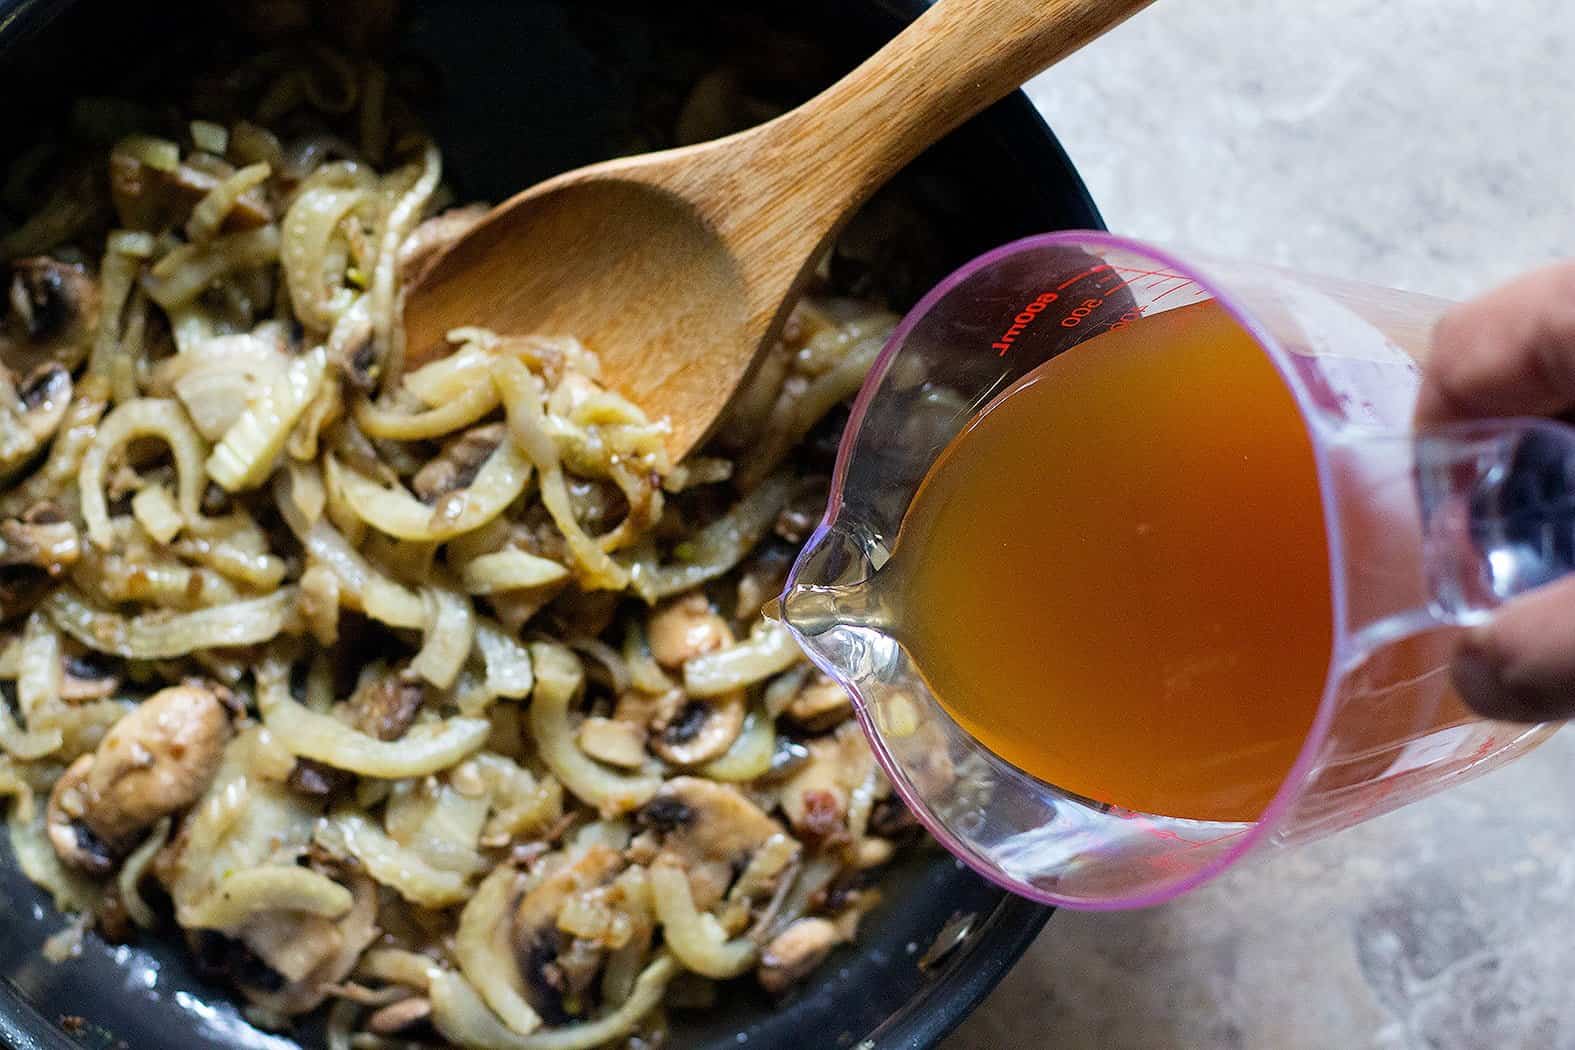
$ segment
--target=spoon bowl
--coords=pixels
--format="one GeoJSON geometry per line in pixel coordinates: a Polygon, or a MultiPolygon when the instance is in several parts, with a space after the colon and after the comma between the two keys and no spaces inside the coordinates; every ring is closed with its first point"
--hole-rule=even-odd
{"type": "Polygon", "coordinates": [[[479,324],[504,334],[576,335],[601,357],[604,381],[670,425],[667,449],[675,462],[705,439],[780,327],[789,304],[842,224],[869,195],[926,147],[1048,65],[1145,7],[1150,0],[942,0],[876,54],[816,98],[763,125],[710,143],[607,162],[557,176],[502,203],[430,265],[409,294],[404,308],[409,364],[441,354],[448,329],[479,324]]]}

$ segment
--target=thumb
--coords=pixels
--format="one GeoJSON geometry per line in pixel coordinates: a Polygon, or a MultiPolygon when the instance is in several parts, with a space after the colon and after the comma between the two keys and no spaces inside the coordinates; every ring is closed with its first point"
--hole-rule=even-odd
{"type": "Polygon", "coordinates": [[[1466,632],[1457,648],[1451,668],[1454,686],[1468,705],[1484,717],[1519,722],[1539,722],[1575,716],[1575,576],[1555,581],[1517,598],[1498,611],[1490,622],[1466,632]]]}

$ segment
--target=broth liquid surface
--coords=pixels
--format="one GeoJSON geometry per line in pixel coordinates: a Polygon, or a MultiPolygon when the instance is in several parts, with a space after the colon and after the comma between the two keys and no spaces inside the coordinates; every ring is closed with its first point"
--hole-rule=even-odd
{"type": "Polygon", "coordinates": [[[1319,703],[1332,643],[1328,555],[1312,447],[1293,399],[1269,359],[1216,303],[1206,302],[1147,317],[1076,346],[1026,375],[953,441],[929,472],[903,522],[892,559],[875,578],[898,623],[896,632],[943,706],[986,746],[1020,768],[1074,794],[1148,813],[1210,821],[1252,820],[1260,814],[1295,760],[1319,703]]]}

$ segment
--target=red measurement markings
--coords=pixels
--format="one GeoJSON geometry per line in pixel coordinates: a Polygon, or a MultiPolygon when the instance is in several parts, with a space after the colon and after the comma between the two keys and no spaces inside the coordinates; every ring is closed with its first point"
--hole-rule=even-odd
{"type": "Polygon", "coordinates": [[[1058,292],[1048,291],[1042,293],[1025,305],[1021,311],[1014,316],[1013,323],[991,346],[998,351],[998,356],[1004,356],[1014,342],[1036,319],[1045,308],[1059,299],[1058,292]]]}
{"type": "Polygon", "coordinates": [[[1063,328],[1077,328],[1106,301],[1102,298],[1085,298],[1081,303],[1074,307],[1061,319],[1060,324],[1063,328]]]}
{"type": "Polygon", "coordinates": [[[1056,287],[1056,291],[1062,291],[1086,278],[1111,269],[1108,264],[1099,264],[1072,277],[1056,287]]]}

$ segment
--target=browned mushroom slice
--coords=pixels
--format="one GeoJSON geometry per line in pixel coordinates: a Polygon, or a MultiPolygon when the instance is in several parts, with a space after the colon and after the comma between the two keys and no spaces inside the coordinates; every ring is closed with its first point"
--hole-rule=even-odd
{"type": "Polygon", "coordinates": [[[827,919],[815,917],[797,919],[766,945],[757,968],[757,977],[763,989],[774,995],[781,994],[820,965],[832,949],[842,938],[836,926],[827,919]]]}
{"type": "Polygon", "coordinates": [[[834,680],[823,674],[815,674],[798,692],[787,705],[784,713],[797,724],[813,732],[828,730],[848,719],[852,713],[851,699],[844,688],[834,680]]]}
{"type": "Polygon", "coordinates": [[[643,825],[663,835],[663,844],[655,864],[670,863],[681,867],[688,874],[695,906],[703,912],[723,897],[736,875],[745,869],[753,856],[768,840],[785,832],[781,825],[732,786],[694,777],[679,777],[665,783],[656,796],[639,811],[636,818],[643,825]]]}
{"type": "MultiPolygon", "coordinates": [[[[569,983],[560,957],[570,952],[570,965],[583,961],[572,958],[573,944],[558,928],[558,916],[572,895],[609,883],[624,865],[622,855],[606,846],[592,845],[571,860],[564,861],[521,898],[515,910],[515,943],[524,974],[531,1004],[550,1021],[564,1016],[563,1002],[569,983]]],[[[553,857],[543,862],[550,865],[553,857]]]]}
{"type": "Polygon", "coordinates": [[[800,835],[821,842],[835,841],[845,837],[849,802],[853,791],[866,780],[875,767],[873,757],[857,723],[845,722],[833,735],[808,742],[809,761],[784,783],[781,792],[781,805],[791,824],[800,835]]]}
{"type": "Polygon", "coordinates": [[[72,370],[85,359],[94,337],[99,309],[98,285],[82,266],[65,263],[43,255],[12,261],[7,268],[5,296],[0,305],[0,363],[21,375],[31,374],[42,365],[53,363],[72,370]]]}
{"type": "MultiPolygon", "coordinates": [[[[154,230],[182,223],[193,207],[219,183],[224,175],[199,169],[188,163],[179,163],[169,172],[152,167],[132,151],[118,148],[111,152],[109,160],[109,179],[112,199],[122,225],[133,229],[154,230]]],[[[274,221],[273,210],[261,187],[254,187],[239,195],[220,227],[225,232],[255,229],[274,221]]]]}
{"type": "Polygon", "coordinates": [[[670,720],[666,722],[652,740],[652,749],[664,759],[676,765],[693,766],[719,757],[726,752],[739,737],[745,721],[746,705],[743,691],[703,700],[691,700],[670,720]]]}
{"type": "Polygon", "coordinates": [[[0,521],[0,567],[29,567],[38,569],[55,578],[78,561],[81,551],[80,539],[75,528],[53,504],[45,503],[33,506],[20,518],[0,521]]]}
{"type": "Polygon", "coordinates": [[[496,423],[472,428],[445,443],[438,456],[424,465],[412,478],[411,487],[416,496],[426,503],[434,503],[443,496],[469,486],[475,479],[479,471],[496,450],[506,434],[506,424],[496,423]]]}
{"type": "Polygon", "coordinates": [[[642,725],[597,716],[585,719],[578,728],[576,738],[579,746],[585,753],[598,760],[617,767],[631,769],[640,767],[645,759],[646,733],[642,725]]]}
{"type": "Polygon", "coordinates": [[[113,869],[118,859],[118,852],[89,828],[84,820],[88,806],[87,780],[93,761],[93,755],[81,755],[57,780],[51,792],[46,812],[46,828],[52,847],[64,863],[92,874],[105,874],[113,869]]]}
{"type": "Polygon", "coordinates": [[[8,369],[0,365],[0,479],[22,466],[52,438],[64,418],[71,399],[72,385],[70,375],[64,365],[52,362],[39,365],[24,381],[17,383],[8,369]]]}
{"type": "Polygon", "coordinates": [[[653,657],[664,667],[675,668],[697,656],[726,647],[734,642],[733,635],[726,623],[711,607],[703,593],[696,591],[681,596],[661,605],[651,614],[647,626],[648,643],[653,657]]]}
{"type": "Polygon", "coordinates": [[[357,689],[348,702],[352,726],[385,742],[400,739],[413,723],[425,699],[425,685],[417,675],[407,669],[385,675],[357,689]]]}
{"type": "Polygon", "coordinates": [[[228,711],[215,686],[190,683],[164,689],[146,700],[111,728],[94,752],[78,759],[57,783],[51,795],[47,819],[51,841],[62,860],[93,872],[107,871],[136,840],[140,833],[160,818],[190,807],[204,792],[218,770],[231,729],[228,711]]]}
{"type": "Polygon", "coordinates": [[[77,652],[70,652],[62,658],[63,669],[61,699],[74,703],[103,699],[113,696],[121,686],[121,677],[117,670],[105,661],[113,659],[90,650],[83,649],[77,652]]]}

